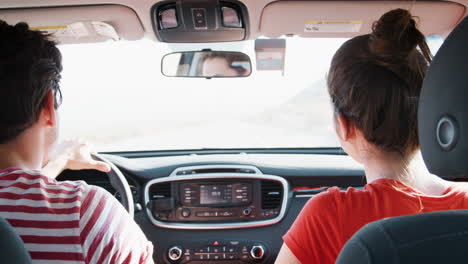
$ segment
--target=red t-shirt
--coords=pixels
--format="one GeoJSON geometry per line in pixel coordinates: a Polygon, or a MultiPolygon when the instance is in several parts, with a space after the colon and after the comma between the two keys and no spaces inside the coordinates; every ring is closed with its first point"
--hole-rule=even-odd
{"type": "Polygon", "coordinates": [[[352,235],[368,223],[385,218],[420,213],[447,210],[468,209],[468,188],[463,184],[458,184],[447,189],[442,196],[428,196],[414,190],[398,181],[386,179],[380,179],[368,184],[361,191],[351,187],[346,191],[342,191],[335,187],[310,199],[305,206],[292,226],[283,239],[287,246],[302,264],[311,263],[318,263],[323,264],[335,262],[343,246],[352,235]]]}

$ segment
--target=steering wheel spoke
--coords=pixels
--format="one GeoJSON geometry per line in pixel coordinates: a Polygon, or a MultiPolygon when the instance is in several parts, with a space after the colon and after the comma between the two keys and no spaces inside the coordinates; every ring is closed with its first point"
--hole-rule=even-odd
{"type": "Polygon", "coordinates": [[[103,161],[109,165],[111,169],[107,174],[109,178],[111,184],[114,189],[119,193],[121,198],[121,202],[132,218],[134,215],[134,202],[133,197],[130,186],[129,186],[128,182],[122,172],[111,162],[106,158],[99,154],[93,154],[93,157],[97,160],[103,161]]]}

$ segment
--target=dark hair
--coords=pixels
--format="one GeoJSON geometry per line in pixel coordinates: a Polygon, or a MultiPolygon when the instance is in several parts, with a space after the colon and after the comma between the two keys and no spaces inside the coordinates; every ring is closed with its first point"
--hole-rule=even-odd
{"type": "Polygon", "coordinates": [[[237,65],[233,65],[234,62],[239,61],[243,61],[245,58],[242,56],[236,54],[238,53],[233,52],[229,54],[225,52],[221,51],[213,51],[206,54],[199,60],[198,65],[198,74],[202,75],[203,70],[203,66],[206,61],[212,59],[220,58],[226,61],[231,68],[236,71],[236,73],[240,76],[244,75],[247,71],[243,66],[237,65]]]}
{"type": "Polygon", "coordinates": [[[397,152],[405,156],[413,152],[419,148],[417,128],[417,113],[418,101],[424,76],[432,57],[424,36],[417,28],[415,20],[407,10],[396,9],[386,13],[377,21],[373,25],[372,33],[368,35],[358,36],[344,43],[333,57],[328,75],[328,89],[336,113],[351,121],[363,134],[367,141],[388,152],[397,152]]]}
{"type": "Polygon", "coordinates": [[[52,89],[55,96],[55,105],[56,109],[60,105],[62,98],[59,87],[60,75],[62,69],[61,54],[53,41],[49,39],[49,36],[39,31],[30,30],[26,23],[19,23],[14,26],[9,25],[5,22],[0,20],[0,144],[13,140],[25,130],[30,127],[38,120],[40,113],[43,108],[47,94],[52,89]]]}

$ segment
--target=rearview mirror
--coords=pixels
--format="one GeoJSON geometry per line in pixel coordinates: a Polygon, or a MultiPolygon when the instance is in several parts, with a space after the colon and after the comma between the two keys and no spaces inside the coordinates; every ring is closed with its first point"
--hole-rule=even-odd
{"type": "Polygon", "coordinates": [[[162,60],[162,74],[169,77],[196,77],[207,78],[230,77],[248,77],[251,73],[251,62],[249,56],[240,52],[216,51],[192,51],[188,52],[180,52],[167,54],[162,60]]]}

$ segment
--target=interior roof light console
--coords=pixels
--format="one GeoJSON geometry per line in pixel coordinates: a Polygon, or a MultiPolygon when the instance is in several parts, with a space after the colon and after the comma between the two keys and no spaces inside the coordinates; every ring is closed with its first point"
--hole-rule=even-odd
{"type": "Polygon", "coordinates": [[[214,42],[241,41],[247,39],[249,34],[249,21],[247,9],[243,3],[235,0],[194,0],[190,1],[175,0],[171,1],[165,1],[158,3],[152,7],[151,13],[153,28],[158,39],[163,42],[178,43],[201,43],[214,42]]]}
{"type": "Polygon", "coordinates": [[[146,184],[144,192],[144,201],[148,217],[153,224],[159,227],[177,229],[219,229],[250,228],[275,224],[282,220],[285,215],[289,197],[291,192],[288,182],[283,177],[262,174],[257,167],[236,165],[214,165],[210,166],[198,166],[178,168],[168,177],[153,179],[146,184]]]}

